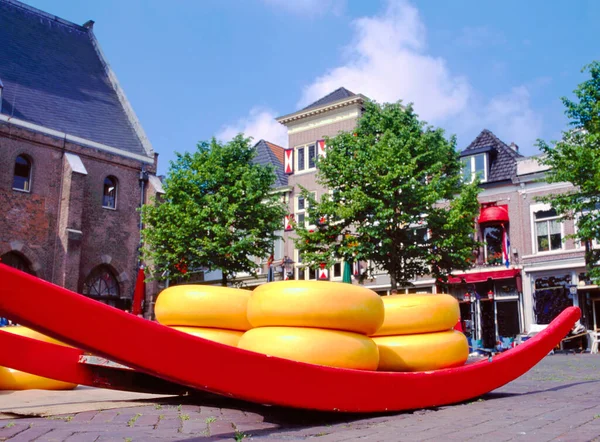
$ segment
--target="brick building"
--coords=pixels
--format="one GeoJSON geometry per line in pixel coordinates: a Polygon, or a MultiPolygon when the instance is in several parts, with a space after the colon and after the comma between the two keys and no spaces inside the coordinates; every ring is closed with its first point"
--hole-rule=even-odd
{"type": "MultiPolygon", "coordinates": [[[[46,280],[120,308],[127,308],[132,295],[139,263],[140,219],[137,209],[151,197],[163,191],[156,175],[157,157],[94,36],[92,20],[80,26],[13,0],[0,0],[0,205],[3,215],[0,219],[0,260],[46,280]]],[[[155,287],[148,287],[149,295],[155,287]]]]}

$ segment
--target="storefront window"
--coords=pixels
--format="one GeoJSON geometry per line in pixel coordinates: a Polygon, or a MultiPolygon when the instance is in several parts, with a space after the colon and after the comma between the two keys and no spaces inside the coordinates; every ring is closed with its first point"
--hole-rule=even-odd
{"type": "Polygon", "coordinates": [[[556,276],[540,277],[535,280],[534,303],[534,312],[537,324],[548,324],[562,312],[566,308],[572,305],[572,301],[569,297],[569,287],[571,284],[571,276],[567,274],[566,275],[556,276]]]}

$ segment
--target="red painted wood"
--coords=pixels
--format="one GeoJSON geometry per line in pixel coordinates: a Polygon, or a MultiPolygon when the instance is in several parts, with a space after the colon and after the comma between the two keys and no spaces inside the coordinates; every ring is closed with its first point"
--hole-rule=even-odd
{"type": "Polygon", "coordinates": [[[0,366],[7,367],[40,376],[62,381],[81,385],[127,391],[169,394],[182,394],[190,390],[178,384],[173,384],[158,378],[143,373],[109,367],[88,365],[79,362],[80,358],[85,352],[76,348],[71,348],[5,332],[0,327],[0,366]]]}
{"type": "Polygon", "coordinates": [[[527,371],[551,351],[569,331],[581,314],[577,307],[569,307],[543,331],[520,346],[494,357],[492,362],[485,361],[456,368],[428,372],[406,373],[372,372],[324,367],[267,356],[223,345],[185,334],[123,312],[0,264],[0,310],[8,317],[52,337],[141,371],[187,386],[254,402],[311,409],[357,412],[375,412],[423,408],[459,402],[479,396],[510,382],[527,371]]]}

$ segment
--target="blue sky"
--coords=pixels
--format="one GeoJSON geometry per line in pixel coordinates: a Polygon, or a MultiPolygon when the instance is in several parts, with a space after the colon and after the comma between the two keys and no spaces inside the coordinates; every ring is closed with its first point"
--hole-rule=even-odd
{"type": "Polygon", "coordinates": [[[159,156],[159,173],[166,173],[174,151],[193,151],[197,142],[215,136],[225,140],[239,131],[283,145],[286,141],[285,129],[272,118],[292,112],[341,86],[381,102],[402,100],[413,103],[422,118],[458,136],[458,149],[465,148],[483,128],[488,128],[507,143],[516,142],[524,155],[536,154],[535,139],[557,139],[567,123],[559,97],[569,95],[584,78],[580,68],[600,56],[597,32],[600,3],[594,0],[572,2],[524,1],[484,2],[476,0],[369,1],[355,0],[100,0],[25,0],[27,4],[79,24],[93,18],[94,30],[102,48],[159,156]]]}

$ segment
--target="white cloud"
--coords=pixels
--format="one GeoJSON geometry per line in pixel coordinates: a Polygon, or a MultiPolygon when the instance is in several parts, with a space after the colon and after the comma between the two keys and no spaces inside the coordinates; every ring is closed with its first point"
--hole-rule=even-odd
{"type": "Polygon", "coordinates": [[[535,140],[540,137],[542,132],[542,118],[531,109],[530,102],[530,94],[528,89],[524,86],[519,86],[514,88],[507,94],[494,97],[488,102],[484,110],[483,119],[492,130],[497,130],[497,135],[507,143],[514,142],[521,147],[521,153],[528,154],[533,154],[535,140]]]}
{"type": "MultiPolygon", "coordinates": [[[[315,101],[342,86],[356,93],[361,93],[379,102],[412,101],[421,119],[444,128],[447,134],[458,133],[459,148],[465,148],[484,127],[492,130],[501,139],[508,143],[513,141],[520,146],[522,152],[534,153],[533,143],[542,134],[542,117],[532,109],[530,93],[537,85],[518,86],[507,92],[490,98],[482,97],[480,92],[473,89],[466,77],[452,72],[443,58],[433,56],[427,52],[426,37],[426,28],[416,8],[406,0],[388,0],[386,9],[380,15],[359,18],[353,22],[355,33],[352,44],[344,49],[345,63],[330,69],[303,89],[298,109],[315,101]]],[[[222,130],[220,136],[230,138],[241,130],[257,139],[263,138],[287,147],[287,135],[283,126],[274,121],[275,114],[268,109],[254,108],[250,112],[249,116],[222,130]]],[[[505,37],[489,33],[483,28],[473,28],[468,34],[472,37],[478,34],[477,43],[487,35],[498,43],[505,37]]],[[[263,0],[276,4],[296,3],[277,0],[263,0]]],[[[306,7],[320,3],[309,1],[302,3],[306,7]]]]}
{"type": "Polygon", "coordinates": [[[299,15],[316,16],[323,15],[330,12],[335,15],[341,15],[344,11],[346,7],[346,0],[263,0],[263,2],[274,7],[299,15]]]}
{"type": "Polygon", "coordinates": [[[470,87],[465,77],[451,74],[444,59],[426,54],[426,29],[419,16],[418,10],[406,1],[390,1],[384,13],[378,16],[358,18],[353,24],[356,35],[355,41],[346,50],[348,61],[344,64],[330,70],[304,89],[299,106],[307,105],[341,86],[345,87],[356,93],[361,93],[379,102],[389,102],[401,99],[406,102],[414,102],[417,111],[424,120],[437,120],[456,114],[466,107],[470,94],[470,87]]]}
{"type": "MultiPolygon", "coordinates": [[[[467,77],[451,72],[444,58],[433,56],[427,52],[426,37],[426,28],[419,15],[419,11],[406,0],[388,0],[385,12],[372,17],[363,17],[354,21],[355,39],[345,50],[346,62],[333,68],[317,78],[304,89],[298,107],[303,107],[342,86],[356,93],[361,93],[379,102],[392,102],[400,100],[413,103],[421,119],[445,128],[448,134],[455,133],[469,137],[474,136],[482,129],[486,127],[493,131],[502,139],[509,138],[507,142],[514,141],[521,146],[531,146],[542,130],[542,118],[531,108],[529,88],[522,86],[515,87],[507,93],[483,100],[479,93],[473,89],[467,77]]],[[[505,42],[504,35],[484,27],[464,28],[462,36],[465,44],[501,44],[505,42]]],[[[473,140],[460,137],[459,148],[465,147],[473,140]]]]}
{"type": "Polygon", "coordinates": [[[241,118],[235,123],[225,126],[217,133],[216,138],[223,141],[229,141],[239,133],[244,133],[244,135],[253,137],[253,141],[258,142],[260,138],[286,148],[288,143],[287,129],[275,120],[277,114],[270,109],[259,107],[255,107],[250,110],[248,117],[241,118]]]}

